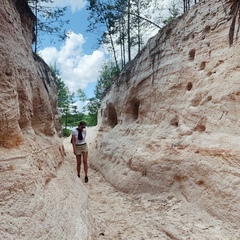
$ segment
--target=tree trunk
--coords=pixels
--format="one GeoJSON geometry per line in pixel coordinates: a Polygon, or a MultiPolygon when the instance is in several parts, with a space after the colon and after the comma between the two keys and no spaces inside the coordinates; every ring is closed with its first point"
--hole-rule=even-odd
{"type": "Polygon", "coordinates": [[[122,68],[125,66],[126,62],[126,56],[125,41],[125,33],[126,29],[125,28],[124,19],[122,19],[121,24],[122,32],[121,30],[121,35],[122,51],[122,68]]]}
{"type": "Polygon", "coordinates": [[[130,63],[131,59],[131,41],[130,26],[130,19],[131,21],[130,16],[130,6],[131,8],[130,0],[128,0],[128,5],[127,20],[127,30],[128,46],[128,60],[130,63]]]}
{"type": "MultiPolygon", "coordinates": [[[[141,37],[140,22],[141,22],[139,17],[137,19],[137,31],[138,45],[138,52],[140,52],[141,48],[141,37]]],[[[137,7],[137,11],[138,17],[140,14],[140,6],[138,3],[137,7]]]]}
{"type": "Polygon", "coordinates": [[[37,10],[38,6],[38,0],[36,0],[35,3],[35,14],[36,18],[35,31],[35,38],[34,49],[34,53],[37,53],[38,36],[38,8],[37,10]]]}
{"type": "Polygon", "coordinates": [[[114,57],[115,65],[118,69],[119,68],[118,65],[118,63],[116,55],[116,51],[114,46],[113,37],[112,39],[112,34],[109,33],[111,43],[114,57]]]}

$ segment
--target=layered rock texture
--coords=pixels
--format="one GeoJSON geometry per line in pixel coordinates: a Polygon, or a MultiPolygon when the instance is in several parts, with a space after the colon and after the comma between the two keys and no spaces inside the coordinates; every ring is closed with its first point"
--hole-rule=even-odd
{"type": "MultiPolygon", "coordinates": [[[[239,145],[240,89],[239,78],[240,70],[239,43],[235,42],[231,48],[228,44],[229,18],[229,9],[224,8],[223,1],[202,1],[179,20],[161,30],[123,71],[103,100],[99,114],[98,132],[94,141],[90,145],[90,158],[91,166],[98,171],[116,188],[129,194],[140,194],[130,200],[122,198],[121,203],[126,205],[125,211],[118,209],[124,229],[122,233],[114,229],[119,239],[142,239],[142,235],[127,237],[134,232],[131,228],[124,228],[125,222],[139,224],[137,231],[142,231],[141,224],[150,226],[151,231],[143,234],[151,239],[221,239],[240,240],[239,226],[240,198],[240,155],[239,145]],[[127,215],[127,210],[133,208],[139,219],[127,215]],[[148,212],[146,219],[142,216],[148,212]]],[[[52,239],[107,239],[103,235],[94,238],[94,223],[88,207],[87,192],[77,177],[63,148],[59,137],[60,133],[59,114],[57,110],[56,88],[53,77],[45,63],[37,56],[32,53],[33,27],[35,19],[24,0],[10,0],[0,2],[0,125],[0,239],[52,239]]],[[[110,194],[102,197],[101,188],[98,193],[105,210],[95,209],[100,212],[96,219],[101,223],[101,215],[108,212],[107,201],[111,198],[110,194]]],[[[117,222],[117,214],[110,220],[117,222]]],[[[111,227],[104,232],[111,233],[111,227]]],[[[113,209],[109,212],[114,215],[113,209]]]]}
{"type": "Polygon", "coordinates": [[[177,21],[166,27],[153,37],[133,61],[129,63],[104,98],[99,113],[99,131],[95,140],[95,147],[92,151],[91,163],[92,167],[101,172],[110,183],[122,191],[132,193],[146,193],[155,194],[159,196],[175,198],[178,203],[178,210],[179,216],[186,217],[190,213],[195,215],[184,228],[174,228],[176,239],[239,239],[240,189],[240,85],[239,81],[240,71],[240,47],[239,42],[235,42],[231,48],[228,43],[229,21],[229,9],[224,6],[220,0],[208,1],[203,0],[177,21]],[[195,231],[201,227],[206,234],[196,238],[195,231]],[[207,233],[211,230],[212,235],[207,233]]]}
{"type": "Polygon", "coordinates": [[[57,91],[54,79],[49,68],[40,57],[32,53],[33,29],[35,18],[24,0],[9,0],[0,2],[0,116],[0,217],[0,239],[17,239],[21,240],[28,239],[87,239],[92,230],[91,217],[88,211],[86,189],[80,184],[72,170],[71,166],[64,160],[65,154],[59,137],[61,128],[59,121],[60,117],[57,107],[57,91]]]}

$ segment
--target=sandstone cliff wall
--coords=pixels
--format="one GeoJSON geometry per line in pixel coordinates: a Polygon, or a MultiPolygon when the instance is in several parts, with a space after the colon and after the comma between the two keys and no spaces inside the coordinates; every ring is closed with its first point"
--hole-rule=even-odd
{"type": "Polygon", "coordinates": [[[91,235],[92,221],[88,210],[86,190],[73,173],[72,168],[64,159],[65,155],[62,145],[62,141],[59,137],[61,128],[59,121],[60,117],[57,107],[57,89],[52,75],[44,61],[32,52],[33,30],[35,18],[24,0],[9,0],[0,2],[0,57],[1,61],[0,68],[0,202],[0,239],[78,239],[87,239],[91,235]]]}
{"type": "Polygon", "coordinates": [[[203,0],[177,21],[161,30],[156,36],[151,39],[143,50],[126,67],[110,90],[104,98],[99,113],[99,130],[91,160],[92,167],[99,171],[116,187],[126,192],[147,192],[162,195],[172,194],[179,199],[186,214],[189,209],[206,214],[227,224],[234,240],[238,237],[240,202],[240,147],[240,118],[240,85],[239,81],[240,71],[240,46],[238,41],[230,48],[228,42],[228,34],[230,23],[228,14],[230,9],[224,9],[222,1],[207,1],[203,0]]]}

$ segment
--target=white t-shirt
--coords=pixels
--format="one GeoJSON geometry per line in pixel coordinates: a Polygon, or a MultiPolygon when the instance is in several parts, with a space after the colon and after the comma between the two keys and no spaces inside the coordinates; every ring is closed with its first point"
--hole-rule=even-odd
{"type": "Polygon", "coordinates": [[[85,140],[86,136],[86,131],[84,128],[82,132],[83,139],[81,140],[78,139],[78,130],[76,128],[72,131],[72,135],[74,135],[76,140],[76,144],[82,144],[86,143],[86,138],[85,140]]]}

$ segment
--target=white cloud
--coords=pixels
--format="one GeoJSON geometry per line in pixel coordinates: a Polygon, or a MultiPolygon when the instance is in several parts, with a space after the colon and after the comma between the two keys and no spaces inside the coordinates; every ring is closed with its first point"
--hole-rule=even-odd
{"type": "Polygon", "coordinates": [[[48,3],[52,6],[58,7],[62,7],[69,6],[71,9],[72,13],[73,13],[80,10],[86,6],[87,1],[85,0],[56,0],[52,3],[48,3]]]}
{"type": "Polygon", "coordinates": [[[83,108],[85,107],[88,102],[86,101],[87,102],[77,101],[71,105],[78,107],[77,108],[77,109],[79,112],[83,112],[83,108]]]}
{"type": "Polygon", "coordinates": [[[39,52],[40,55],[48,65],[55,66],[55,64],[57,60],[58,51],[57,50],[55,47],[47,47],[45,48],[39,52]]]}
{"type": "Polygon", "coordinates": [[[68,38],[63,46],[58,50],[54,47],[48,47],[38,52],[48,65],[56,66],[60,72],[60,76],[65,83],[69,88],[70,92],[76,92],[76,90],[80,88],[83,90],[87,87],[88,83],[95,82],[97,81],[103,63],[105,59],[105,55],[104,51],[99,49],[94,51],[91,55],[84,54],[82,48],[82,47],[85,42],[85,40],[82,34],[78,34],[71,32],[68,38]]]}

